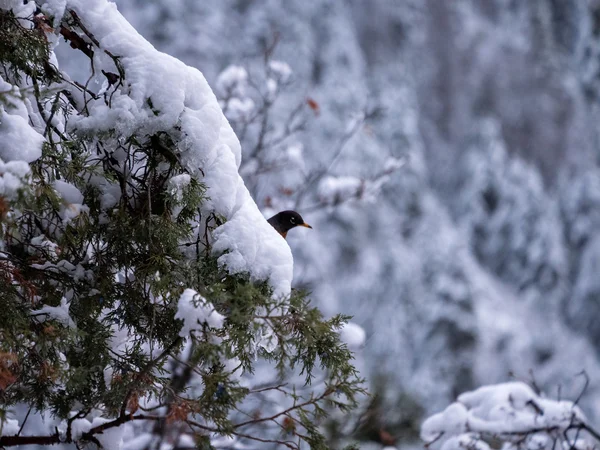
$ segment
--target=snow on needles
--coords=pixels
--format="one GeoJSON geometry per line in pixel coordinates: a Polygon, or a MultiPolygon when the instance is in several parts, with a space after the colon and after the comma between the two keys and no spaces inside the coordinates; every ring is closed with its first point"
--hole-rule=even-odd
{"type": "Polygon", "coordinates": [[[23,184],[24,178],[29,175],[30,169],[28,164],[41,156],[42,145],[45,141],[44,137],[32,128],[29,124],[29,118],[26,104],[21,98],[18,88],[0,78],[0,196],[10,199],[14,198],[23,184]]]}
{"type": "Polygon", "coordinates": [[[187,338],[192,331],[202,331],[205,324],[212,328],[222,328],[225,317],[218,313],[210,303],[205,300],[202,296],[192,289],[186,289],[180,297],[178,304],[178,309],[175,318],[182,320],[184,324],[179,334],[182,338],[187,338]]]}
{"type": "MultiPolygon", "coordinates": [[[[72,121],[70,126],[81,132],[113,129],[125,134],[168,132],[176,138],[180,160],[192,176],[206,185],[208,199],[203,205],[202,217],[207,217],[212,213],[225,218],[227,222],[214,231],[213,251],[220,253],[219,263],[225,265],[230,273],[249,273],[252,280],[269,280],[275,296],[287,296],[291,289],[293,262],[289,246],[265,220],[251,197],[238,172],[241,159],[240,144],[222,111],[213,92],[201,72],[164,53],[159,52],[135,31],[117,10],[116,6],[106,0],[68,0],[65,7],[76,11],[85,25],[98,40],[102,48],[119,57],[125,73],[126,83],[113,95],[111,108],[101,98],[88,104],[89,116],[72,121]]],[[[102,69],[114,71],[114,62],[103,53],[95,52],[96,73],[102,69]]]]}
{"type": "Polygon", "coordinates": [[[21,95],[18,89],[5,81],[0,76],[0,94],[5,98],[3,102],[0,102],[0,135],[3,137],[0,140],[0,161],[8,162],[13,161],[24,161],[28,163],[32,162],[41,157],[42,145],[45,141],[44,137],[32,128],[29,124],[29,116],[25,102],[21,99],[21,95]]]}

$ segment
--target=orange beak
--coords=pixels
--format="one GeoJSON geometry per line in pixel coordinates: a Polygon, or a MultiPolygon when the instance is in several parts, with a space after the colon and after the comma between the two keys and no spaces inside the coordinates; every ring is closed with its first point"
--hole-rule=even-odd
{"type": "Polygon", "coordinates": [[[312,229],[313,227],[306,223],[299,224],[301,225],[301,226],[312,229]]]}

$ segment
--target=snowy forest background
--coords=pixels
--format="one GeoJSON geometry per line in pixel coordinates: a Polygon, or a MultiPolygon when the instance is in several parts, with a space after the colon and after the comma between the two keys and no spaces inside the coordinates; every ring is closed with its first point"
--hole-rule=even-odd
{"type": "Polygon", "coordinates": [[[346,312],[367,332],[366,346],[357,353],[357,363],[375,393],[372,436],[377,442],[381,429],[402,440],[414,441],[423,418],[450,403],[457,394],[484,384],[531,377],[550,394],[576,397],[585,381],[576,375],[584,369],[591,382],[581,403],[590,418],[599,418],[600,380],[600,169],[599,120],[600,70],[600,2],[592,0],[331,1],[174,0],[150,1],[118,1],[119,9],[137,30],[158,48],[201,70],[223,101],[226,88],[236,83],[237,107],[226,112],[242,142],[244,179],[264,213],[295,206],[315,230],[290,233],[288,239],[295,258],[295,284],[311,289],[313,301],[327,314],[346,312]],[[251,132],[239,135],[245,120],[259,104],[253,97],[253,86],[261,90],[265,71],[265,55],[288,64],[293,74],[270,111],[273,134],[286,126],[286,118],[308,98],[305,126],[272,150],[298,166],[283,170],[250,154],[258,137],[251,132]],[[377,181],[390,157],[407,163],[391,174],[379,191],[377,181]],[[316,204],[303,194],[305,174],[324,169],[328,173],[308,187],[316,204]],[[218,76],[231,65],[247,68],[250,77],[218,76]],[[375,195],[364,195],[372,183],[375,195]],[[266,168],[260,177],[256,167],[266,168]]]}

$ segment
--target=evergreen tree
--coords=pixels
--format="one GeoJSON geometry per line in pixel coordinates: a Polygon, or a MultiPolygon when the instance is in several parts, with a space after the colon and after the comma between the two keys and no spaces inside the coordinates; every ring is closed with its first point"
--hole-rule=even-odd
{"type": "Polygon", "coordinates": [[[328,409],[350,410],[364,389],[337,332],[348,317],[336,316],[328,320],[310,306],[305,293],[290,290],[291,256],[285,243],[263,219],[238,176],[239,146],[202,74],[152,49],[106,1],[72,2],[11,2],[0,10],[0,206],[0,448],[30,444],[91,443],[100,448],[165,448],[160,446],[208,448],[218,442],[256,441],[262,446],[327,448],[321,425],[328,409]],[[90,76],[85,82],[76,81],[58,67],[53,51],[59,35],[69,43],[72,54],[91,66],[90,76]],[[34,417],[47,419],[43,426],[34,417]]]}

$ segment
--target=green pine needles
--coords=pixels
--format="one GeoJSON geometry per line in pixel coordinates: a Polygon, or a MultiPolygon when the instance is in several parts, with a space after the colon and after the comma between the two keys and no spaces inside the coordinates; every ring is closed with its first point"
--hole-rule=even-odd
{"type": "MultiPolygon", "coordinates": [[[[29,26],[9,12],[0,9],[0,76],[30,102],[31,121],[46,139],[40,158],[33,162],[17,196],[0,196],[0,431],[0,447],[68,442],[106,447],[105,435],[111,428],[134,427],[136,435],[148,434],[148,443],[173,442],[185,435],[196,442],[197,448],[210,448],[212,440],[222,436],[267,447],[328,448],[321,424],[331,410],[349,411],[364,391],[347,347],[340,342],[337,331],[348,317],[339,316],[326,320],[309,302],[305,292],[293,291],[290,298],[275,298],[267,282],[251,282],[247,275],[230,275],[211,250],[212,232],[226,220],[215,214],[201,213],[212,192],[190,174],[178,156],[181,134],[177,128],[148,134],[140,129],[125,135],[116,131],[82,133],[68,125],[75,117],[88,115],[86,96],[101,95],[69,80],[49,62],[48,21],[43,15],[31,19],[29,26]],[[198,306],[211,305],[224,319],[221,327],[205,324],[187,336],[181,336],[182,321],[175,318],[179,299],[186,288],[198,292],[198,306]],[[10,424],[27,427],[27,415],[50,412],[58,427],[24,433],[8,432],[10,424]],[[81,428],[74,426],[84,420],[91,425],[81,428]]],[[[77,26],[77,15],[61,24],[63,36],[71,36],[73,52],[102,52],[85,27],[77,26]],[[84,51],[71,33],[88,44],[84,51]]],[[[111,86],[127,83],[122,69],[106,75],[111,86]]],[[[10,108],[9,96],[2,95],[0,106],[10,108]]],[[[110,107],[110,96],[105,93],[106,105],[110,107]]]]}

